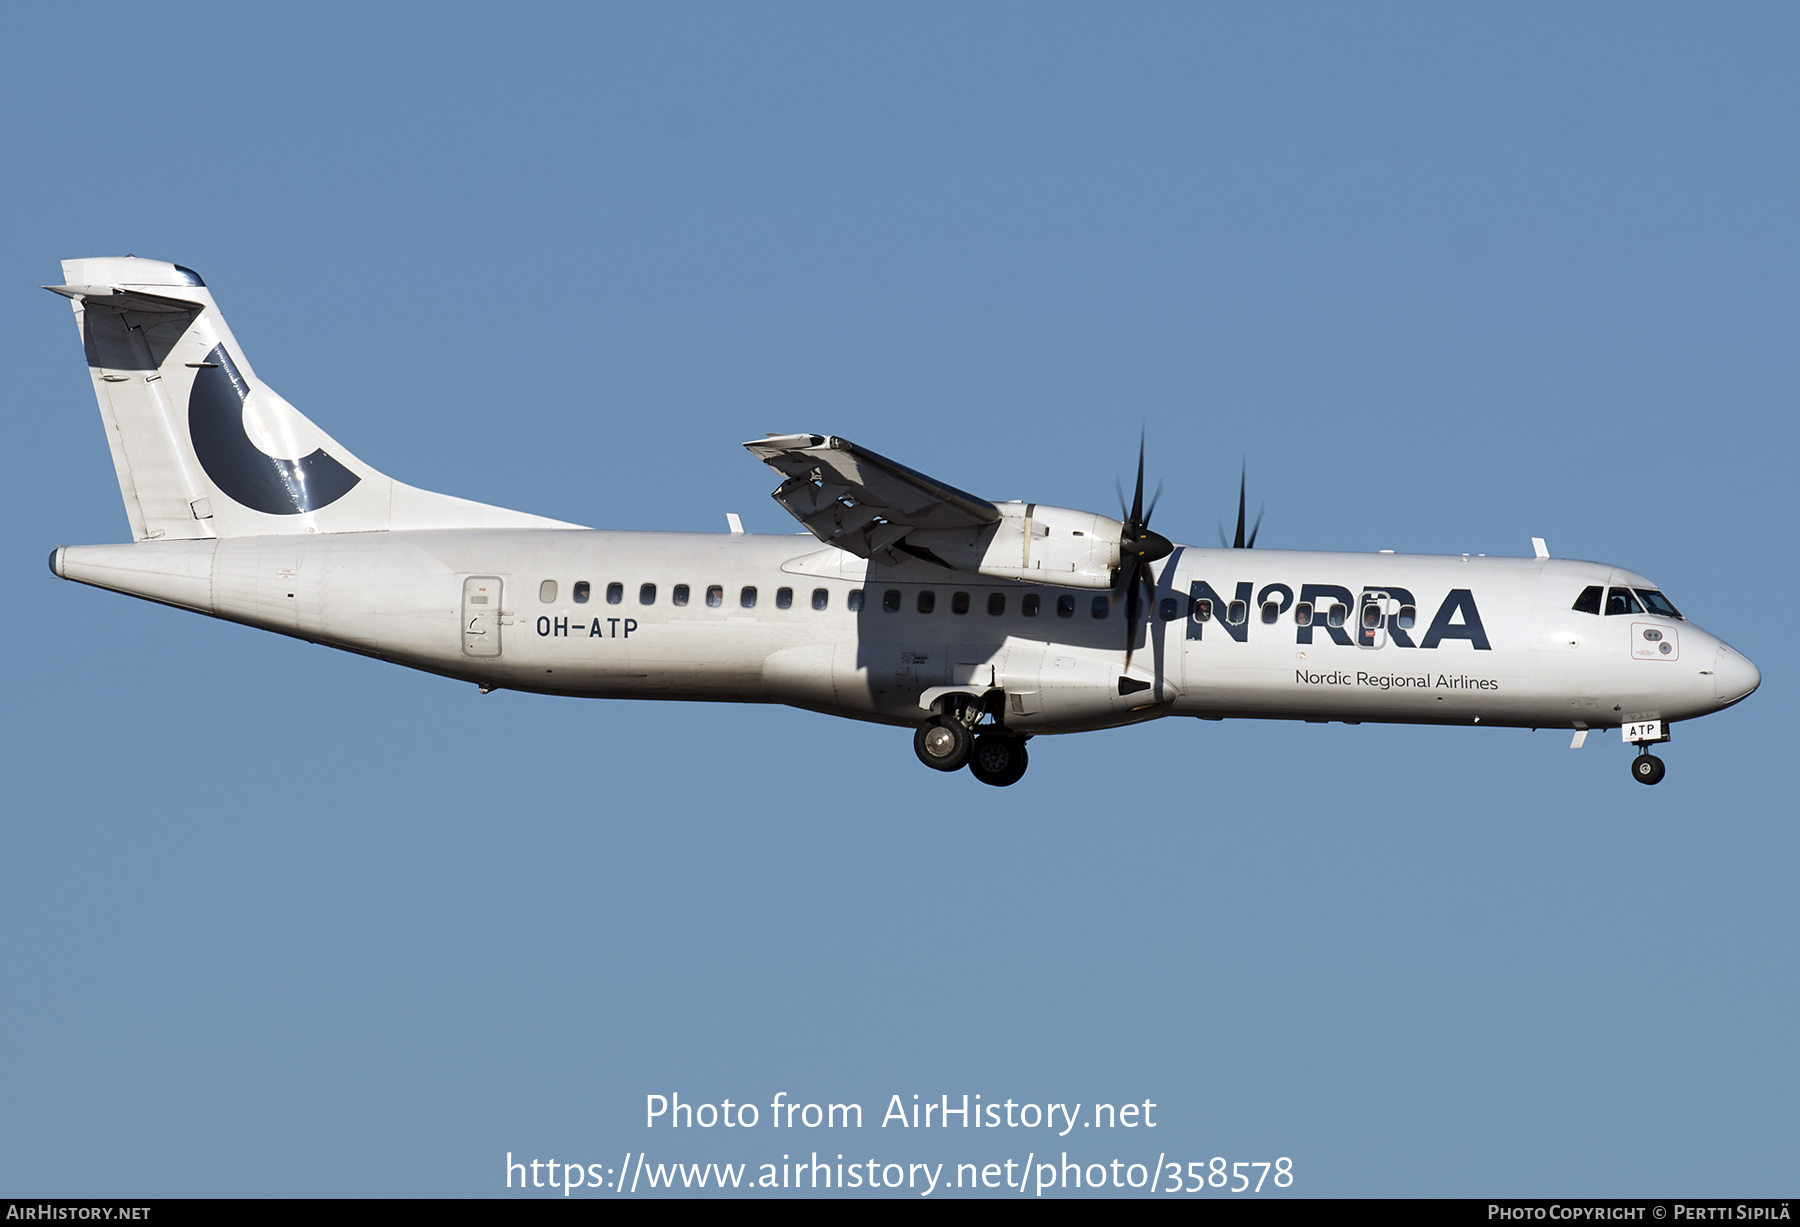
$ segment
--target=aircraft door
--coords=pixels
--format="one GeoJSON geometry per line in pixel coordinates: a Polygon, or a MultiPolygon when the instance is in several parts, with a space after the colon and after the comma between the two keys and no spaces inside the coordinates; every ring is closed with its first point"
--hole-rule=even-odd
{"type": "Polygon", "coordinates": [[[1394,603],[1388,592],[1378,590],[1364,590],[1359,607],[1357,643],[1360,648],[1379,649],[1387,644],[1387,620],[1394,603]]]}
{"type": "Polygon", "coordinates": [[[464,581],[461,616],[462,620],[462,648],[465,655],[474,658],[495,658],[501,656],[501,607],[503,587],[501,578],[488,576],[470,576],[464,581]]]}

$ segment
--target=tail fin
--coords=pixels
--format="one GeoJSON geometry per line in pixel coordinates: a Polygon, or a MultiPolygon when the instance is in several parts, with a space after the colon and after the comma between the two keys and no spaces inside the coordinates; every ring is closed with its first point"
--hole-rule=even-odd
{"type": "Polygon", "coordinates": [[[476,527],[569,527],[573,525],[413,488],[389,478],[356,458],[256,377],[200,276],[188,269],[158,261],[127,257],[64,261],[65,285],[46,287],[72,300],[134,539],[139,540],[476,527]]]}

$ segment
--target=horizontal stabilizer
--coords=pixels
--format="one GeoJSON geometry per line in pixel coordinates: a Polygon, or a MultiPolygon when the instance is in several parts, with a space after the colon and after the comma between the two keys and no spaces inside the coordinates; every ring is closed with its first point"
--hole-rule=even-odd
{"type": "Polygon", "coordinates": [[[204,303],[118,287],[77,285],[56,285],[43,288],[68,298],[82,300],[88,307],[101,307],[121,311],[131,310],[155,313],[197,313],[205,309],[204,303]]]}

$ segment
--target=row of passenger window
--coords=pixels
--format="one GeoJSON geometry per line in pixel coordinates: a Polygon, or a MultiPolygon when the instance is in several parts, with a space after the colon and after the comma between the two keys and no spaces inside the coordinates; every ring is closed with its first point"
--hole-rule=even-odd
{"type": "MultiPolygon", "coordinates": [[[[1311,602],[1299,602],[1292,606],[1295,624],[1302,627],[1320,624],[1335,628],[1343,627],[1349,619],[1349,610],[1343,603],[1334,603],[1322,610],[1315,609],[1311,602]]],[[[1241,625],[1247,620],[1248,604],[1240,600],[1226,601],[1223,611],[1214,611],[1212,600],[1201,598],[1188,601],[1188,616],[1205,623],[1217,616],[1229,625],[1241,625]]],[[[1363,606],[1361,623],[1371,629],[1380,627],[1387,614],[1381,604],[1371,602],[1363,606]]],[[[1410,605],[1401,605],[1394,614],[1395,626],[1410,630],[1416,623],[1416,608],[1410,605]]],[[[1260,620],[1265,624],[1277,624],[1282,611],[1279,602],[1271,601],[1260,606],[1260,620]]],[[[1165,597],[1158,612],[1164,621],[1179,618],[1179,601],[1165,597]]]]}
{"type": "MultiPolygon", "coordinates": [[[[1216,612],[1210,599],[1166,597],[1159,601],[1157,612],[1163,622],[1190,617],[1203,623],[1218,616],[1231,625],[1240,625],[1247,619],[1247,602],[1233,599],[1216,612]]],[[[1334,603],[1320,613],[1307,601],[1293,605],[1295,625],[1312,625],[1317,614],[1327,626],[1342,627],[1348,619],[1348,610],[1342,603],[1334,603]]],[[[1033,592],[1022,595],[1018,610],[1024,617],[1038,617],[1043,611],[1043,594],[1033,592]]],[[[1074,618],[1079,604],[1077,596],[1066,593],[1056,596],[1053,612],[1060,618],[1074,618]]],[[[919,614],[932,614],[937,608],[937,591],[923,588],[916,595],[914,607],[919,614]]],[[[1091,619],[1104,620],[1110,615],[1111,598],[1098,594],[1089,600],[1088,609],[1091,619]]],[[[1004,616],[1008,603],[1006,592],[989,592],[985,604],[988,616],[1004,616]]],[[[971,596],[966,590],[951,593],[950,613],[964,616],[971,610],[971,596]]],[[[901,612],[905,601],[901,590],[890,589],[883,592],[882,609],[889,613],[901,612]]],[[[739,608],[755,609],[760,595],[756,586],[741,586],[738,595],[739,608]]],[[[638,604],[648,607],[657,603],[659,587],[652,582],[639,585],[638,604]]],[[[679,583],[670,590],[670,604],[680,607],[690,604],[691,586],[679,583]]],[[[554,579],[540,583],[540,602],[553,605],[559,596],[559,584],[554,579]]],[[[590,581],[577,581],[572,588],[573,603],[586,604],[593,598],[590,581]]],[[[704,594],[707,607],[718,608],[724,604],[725,591],[722,585],[709,585],[704,594]]],[[[1370,604],[1364,607],[1363,620],[1368,627],[1379,627],[1384,613],[1380,605],[1370,604]]],[[[818,587],[811,592],[811,607],[819,612],[829,608],[830,590],[818,587]]],[[[625,586],[614,581],[605,588],[605,602],[616,605],[624,602],[625,586]]],[[[785,610],[793,607],[794,590],[788,586],[776,589],[775,607],[785,610]]],[[[1261,608],[1261,620],[1270,625],[1278,621],[1281,610],[1277,602],[1266,602],[1261,608]]],[[[1403,628],[1411,628],[1417,619],[1413,606],[1401,606],[1395,620],[1403,628]]],[[[863,609],[864,590],[854,589],[847,594],[846,606],[851,613],[863,609]]]]}
{"type": "MultiPolygon", "coordinates": [[[[638,587],[638,604],[646,606],[656,605],[658,597],[658,584],[645,582],[638,587]]],[[[577,581],[572,587],[571,597],[575,604],[587,604],[592,598],[592,584],[588,581],[577,581]]],[[[670,604],[677,606],[687,606],[691,599],[691,587],[686,584],[677,584],[670,589],[670,604]]],[[[553,605],[558,599],[559,586],[557,581],[547,579],[540,583],[540,602],[553,605]]],[[[725,591],[723,585],[711,585],[705,591],[704,599],[706,606],[716,608],[724,605],[725,591]]],[[[756,586],[743,586],[738,595],[739,606],[746,609],[755,608],[758,602],[759,591],[756,586]]],[[[624,602],[625,586],[619,582],[611,582],[605,588],[605,603],[617,605],[624,602]]],[[[815,610],[825,610],[829,607],[830,595],[828,588],[815,588],[811,595],[811,607],[815,610]]],[[[790,587],[780,587],[775,594],[775,607],[786,610],[794,604],[794,590],[790,587]]],[[[862,591],[858,589],[849,593],[848,606],[854,612],[862,607],[862,591]]]]}
{"type": "MultiPolygon", "coordinates": [[[[1574,611],[1600,615],[1628,615],[1648,613],[1675,618],[1683,617],[1659,590],[1616,587],[1606,590],[1597,585],[1585,588],[1572,605],[1574,611]]],[[[1229,624],[1240,625],[1247,619],[1246,602],[1231,600],[1222,611],[1214,611],[1211,600],[1167,597],[1159,601],[1158,616],[1166,622],[1188,617],[1204,623],[1218,614],[1229,624]]],[[[1019,613],[1028,618],[1042,613],[1043,594],[1027,593],[1019,600],[1019,613]]],[[[1077,613],[1078,597],[1067,593],[1057,596],[1054,609],[1058,617],[1071,618],[1077,613]]],[[[916,594],[915,609],[923,615],[936,611],[937,591],[925,588],[916,594]]],[[[1346,606],[1336,602],[1322,612],[1327,626],[1341,627],[1349,616],[1346,606]]],[[[991,616],[1004,616],[1007,608],[1007,594],[995,591],[986,597],[986,612],[991,616]]],[[[1101,620],[1110,616],[1110,597],[1097,594],[1088,603],[1091,618],[1101,620]]],[[[1308,601],[1293,605],[1295,625],[1312,625],[1317,612],[1308,601]]],[[[952,592],[949,610],[956,615],[966,615],[972,606],[970,592],[952,592]]],[[[902,591],[890,588],[883,593],[882,610],[892,613],[901,611],[904,601],[902,591]]],[[[1380,606],[1372,603],[1363,607],[1362,621],[1370,628],[1379,627],[1385,614],[1380,606]]],[[[638,604],[650,607],[658,601],[658,585],[646,582],[638,587],[638,604]]],[[[739,608],[753,609],[758,603],[758,587],[744,585],[738,593],[739,608]]],[[[613,581],[605,587],[605,602],[616,605],[625,602],[625,584],[613,581]]],[[[590,581],[576,581],[571,594],[575,604],[586,604],[593,597],[590,581]]],[[[690,604],[690,585],[678,584],[671,587],[670,603],[678,607],[690,604]]],[[[540,584],[540,601],[551,605],[558,599],[558,581],[546,579],[540,584]]],[[[725,587],[711,584],[705,591],[705,605],[715,608],[724,605],[725,587]]],[[[811,608],[821,611],[828,609],[831,595],[825,587],[811,592],[811,608]]],[[[785,610],[793,606],[794,591],[790,586],[776,589],[775,607],[785,610]]],[[[1395,616],[1398,627],[1411,628],[1417,619],[1413,606],[1402,606],[1395,616]]],[[[1262,622],[1276,624],[1282,610],[1277,602],[1267,602],[1260,608],[1262,622]]],[[[863,609],[863,590],[854,588],[847,596],[847,608],[853,613],[863,609]]]]}
{"type": "MultiPolygon", "coordinates": [[[[1659,590],[1648,589],[1634,589],[1623,587],[1613,587],[1605,591],[1604,615],[1634,615],[1647,613],[1679,619],[1683,617],[1659,590]]],[[[1575,611],[1598,615],[1602,613],[1602,586],[1595,585],[1584,588],[1571,607],[1575,611]]]]}

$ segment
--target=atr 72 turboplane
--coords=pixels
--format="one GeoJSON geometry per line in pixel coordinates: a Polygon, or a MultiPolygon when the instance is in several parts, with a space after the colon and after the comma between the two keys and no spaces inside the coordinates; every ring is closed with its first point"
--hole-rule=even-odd
{"type": "Polygon", "coordinates": [[[1757,689],[1761,675],[1749,660],[1681,615],[1650,579],[1611,565],[1551,558],[1538,538],[1533,559],[1255,550],[1240,506],[1235,545],[1217,549],[1177,545],[1148,529],[1141,448],[1135,500],[1119,519],[1032,502],[995,502],[964,492],[834,436],[776,435],[744,445],[784,479],[772,495],[817,541],[744,533],[733,515],[726,534],[602,531],[412,488],[365,465],[258,379],[200,276],[178,265],[130,257],[64,261],[64,284],[46,288],[71,299],[135,543],[57,547],[49,562],[57,576],[497,689],[586,697],[768,702],[913,729],[915,753],[927,766],[1006,786],[1023,776],[1031,736],[1108,728],[1170,716],[1563,728],[1579,747],[1589,731],[1615,729],[1638,746],[1632,776],[1655,785],[1665,768],[1649,750],[1675,723],[1730,707],[1757,689]]]}

